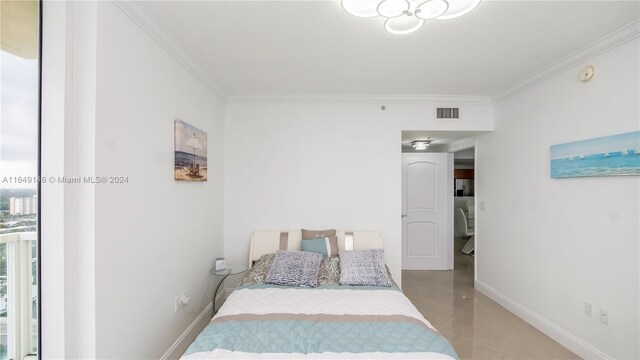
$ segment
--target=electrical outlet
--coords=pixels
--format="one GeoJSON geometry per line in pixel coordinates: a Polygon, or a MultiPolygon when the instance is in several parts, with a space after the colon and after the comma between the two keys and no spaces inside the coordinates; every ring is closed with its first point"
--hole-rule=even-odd
{"type": "Polygon", "coordinates": [[[182,306],[185,307],[188,305],[191,299],[187,294],[186,291],[183,291],[181,298],[182,306]]]}
{"type": "Polygon", "coordinates": [[[608,326],[609,324],[609,318],[608,311],[604,309],[600,308],[600,314],[599,312],[600,322],[603,324],[608,326]]]}
{"type": "Polygon", "coordinates": [[[185,289],[185,291],[183,291],[181,295],[180,295],[175,298],[175,302],[174,311],[177,312],[181,310],[184,310],[185,308],[189,303],[191,299],[187,294],[185,289]]]}
{"type": "Polygon", "coordinates": [[[592,318],[593,318],[593,304],[588,302],[585,302],[584,307],[584,312],[585,316],[592,318]]]}

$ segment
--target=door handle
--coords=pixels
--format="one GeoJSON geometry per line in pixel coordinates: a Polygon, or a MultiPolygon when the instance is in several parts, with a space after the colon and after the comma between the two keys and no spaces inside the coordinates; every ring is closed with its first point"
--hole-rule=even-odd
{"type": "Polygon", "coordinates": [[[401,218],[404,218],[408,216],[409,215],[403,214],[402,213],[401,218]]]}

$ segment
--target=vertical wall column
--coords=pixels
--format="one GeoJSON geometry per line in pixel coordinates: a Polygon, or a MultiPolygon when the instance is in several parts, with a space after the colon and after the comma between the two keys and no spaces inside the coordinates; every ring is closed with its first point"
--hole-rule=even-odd
{"type": "Polygon", "coordinates": [[[66,183],[61,179],[94,175],[95,163],[96,58],[97,32],[97,4],[93,2],[45,2],[43,6],[43,28],[42,175],[48,179],[56,179],[42,185],[42,251],[41,255],[42,289],[42,357],[46,359],[71,358],[95,358],[95,207],[94,184],[66,183]]]}

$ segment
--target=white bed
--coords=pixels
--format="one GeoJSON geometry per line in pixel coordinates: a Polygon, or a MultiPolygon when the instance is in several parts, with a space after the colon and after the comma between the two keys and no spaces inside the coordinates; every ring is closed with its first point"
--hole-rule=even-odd
{"type": "MultiPolygon", "coordinates": [[[[456,359],[457,355],[447,340],[436,331],[398,288],[362,286],[322,286],[315,288],[296,288],[262,284],[240,287],[231,294],[216,315],[185,353],[183,359],[456,359]]],[[[251,238],[250,265],[265,255],[274,253],[278,250],[300,250],[301,230],[287,231],[256,231],[251,238]]],[[[339,249],[365,249],[382,247],[381,235],[375,231],[337,231],[339,249]]]]}
{"type": "MultiPolygon", "coordinates": [[[[287,231],[267,230],[256,231],[252,235],[249,256],[249,264],[251,265],[263,255],[276,252],[278,250],[301,250],[301,242],[302,238],[301,229],[287,231]],[[286,237],[286,247],[282,244],[286,237]]],[[[380,233],[376,231],[337,231],[336,235],[338,239],[338,248],[341,250],[348,250],[371,249],[383,248],[380,233]]]]}

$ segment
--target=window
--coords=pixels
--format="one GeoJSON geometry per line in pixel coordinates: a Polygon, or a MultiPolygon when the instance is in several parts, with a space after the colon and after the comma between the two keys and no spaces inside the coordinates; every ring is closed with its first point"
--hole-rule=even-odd
{"type": "Polygon", "coordinates": [[[0,133],[0,360],[37,357],[39,340],[38,255],[39,150],[40,36],[40,2],[31,0],[21,1],[2,1],[0,8],[1,23],[0,50],[0,98],[1,104],[0,133]]]}

